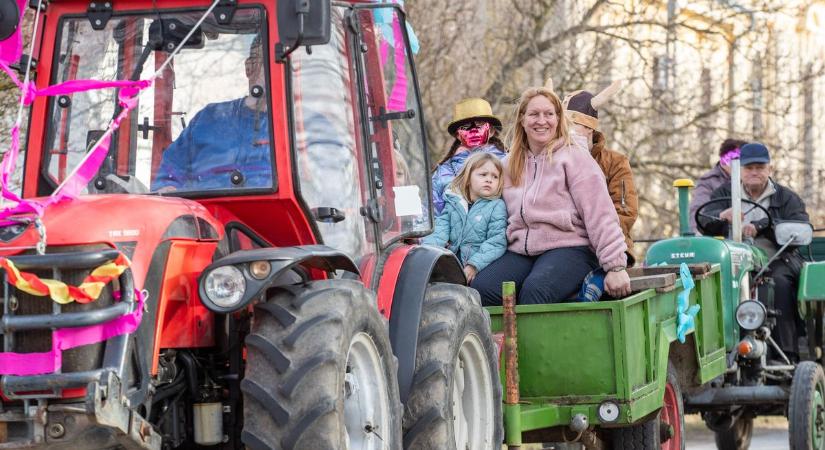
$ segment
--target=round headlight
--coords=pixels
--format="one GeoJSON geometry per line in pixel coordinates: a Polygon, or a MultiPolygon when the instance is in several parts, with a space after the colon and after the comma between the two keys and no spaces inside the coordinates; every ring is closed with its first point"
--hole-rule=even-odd
{"type": "Polygon", "coordinates": [[[204,290],[209,300],[219,307],[228,308],[235,306],[243,297],[244,292],[246,288],[246,281],[241,271],[237,268],[230,265],[219,267],[209,272],[206,277],[204,285],[204,290]]]}
{"type": "Polygon", "coordinates": [[[755,330],[762,326],[766,318],[766,308],[758,301],[749,300],[739,304],[735,312],[736,320],[740,327],[746,330],[755,330]]]}
{"type": "Polygon", "coordinates": [[[614,422],[619,418],[620,412],[620,408],[618,404],[612,401],[605,401],[599,405],[598,412],[598,417],[602,423],[610,423],[614,422]]]}

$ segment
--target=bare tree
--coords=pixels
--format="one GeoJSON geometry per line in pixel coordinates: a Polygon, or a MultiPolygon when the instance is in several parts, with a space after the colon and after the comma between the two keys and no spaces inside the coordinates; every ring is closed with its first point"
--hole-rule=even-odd
{"type": "Polygon", "coordinates": [[[807,10],[804,2],[759,1],[737,2],[724,0],[692,2],[677,9],[675,1],[629,2],[610,0],[500,0],[441,2],[433,0],[406,0],[411,19],[423,42],[417,60],[427,114],[429,144],[435,157],[441,154],[451,139],[444,130],[455,102],[466,96],[481,96],[491,101],[497,114],[507,117],[517,96],[527,86],[543,84],[550,75],[560,96],[578,89],[597,90],[614,80],[624,80],[625,90],[602,112],[601,121],[610,146],[629,155],[640,194],[641,214],[633,233],[638,237],[660,237],[673,234],[677,225],[676,196],[671,183],[678,178],[697,178],[715,163],[719,143],[727,137],[764,141],[775,152],[777,179],[804,194],[812,212],[821,209],[821,198],[816,190],[824,162],[810,150],[822,145],[824,136],[814,136],[813,119],[825,113],[825,105],[815,103],[824,92],[822,59],[801,53],[796,41],[818,42],[799,33],[797,23],[807,10]],[[423,32],[440,27],[441,33],[423,32]]]}

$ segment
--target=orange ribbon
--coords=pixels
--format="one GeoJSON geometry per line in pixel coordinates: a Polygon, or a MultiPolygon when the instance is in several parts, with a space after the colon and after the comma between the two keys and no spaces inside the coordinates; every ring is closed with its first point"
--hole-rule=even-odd
{"type": "Polygon", "coordinates": [[[33,273],[21,272],[9,259],[0,257],[0,268],[5,269],[7,273],[9,283],[21,290],[35,296],[48,296],[54,301],[61,304],[66,304],[73,301],[83,304],[91,302],[97,299],[107,283],[119,276],[129,267],[130,263],[129,259],[121,253],[115,260],[106,263],[94,269],[79,286],[72,286],[58,280],[50,279],[42,279],[33,273]]]}

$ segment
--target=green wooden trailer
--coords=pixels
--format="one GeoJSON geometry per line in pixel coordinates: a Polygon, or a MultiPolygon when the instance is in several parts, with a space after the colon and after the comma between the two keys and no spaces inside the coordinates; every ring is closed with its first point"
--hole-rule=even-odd
{"type": "MultiPolygon", "coordinates": [[[[507,445],[519,445],[523,442],[535,442],[579,440],[588,447],[598,447],[602,442],[632,439],[666,438],[662,448],[683,448],[681,392],[706,383],[725,372],[726,361],[722,298],[720,294],[721,272],[719,264],[694,274],[695,287],[690,294],[690,304],[700,306],[693,331],[689,332],[684,344],[677,340],[677,295],[683,288],[680,280],[671,274],[672,285],[641,291],[621,300],[592,303],[566,303],[516,306],[514,310],[517,339],[517,401],[505,405],[505,432],[507,445]]],[[[494,333],[503,333],[505,328],[505,307],[489,308],[494,333]]],[[[501,363],[502,386],[513,386],[513,377],[507,377],[508,360],[501,363]]],[[[678,266],[648,269],[657,273],[678,271],[678,266]]],[[[624,444],[624,448],[649,448],[640,441],[641,446],[624,444]]]]}

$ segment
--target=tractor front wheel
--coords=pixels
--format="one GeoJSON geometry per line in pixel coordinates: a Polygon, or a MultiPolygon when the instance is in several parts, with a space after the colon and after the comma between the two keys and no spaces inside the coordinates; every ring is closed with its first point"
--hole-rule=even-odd
{"type": "Polygon", "coordinates": [[[662,408],[656,416],[648,421],[634,426],[615,429],[612,433],[613,446],[614,450],[684,450],[685,446],[684,437],[684,418],[683,399],[675,368],[672,364],[668,363],[667,376],[662,408]]]}
{"type": "Polygon", "coordinates": [[[825,379],[822,368],[818,363],[811,361],[803,361],[797,365],[793,378],[788,412],[789,426],[789,441],[791,450],[822,450],[825,446],[825,379]]]}
{"type": "Polygon", "coordinates": [[[250,449],[374,449],[399,448],[401,443],[401,411],[396,374],[397,362],[392,352],[385,319],[377,311],[375,295],[358,282],[347,280],[327,280],[277,289],[267,302],[257,305],[250,334],[246,337],[247,361],[245,376],[241,383],[244,407],[243,443],[250,449]]]}
{"type": "Polygon", "coordinates": [[[425,297],[417,342],[416,365],[412,388],[406,404],[403,421],[405,449],[499,449],[503,440],[501,416],[501,387],[498,374],[497,353],[492,339],[489,316],[482,307],[477,292],[464,286],[442,283],[429,284],[425,297]]]}

